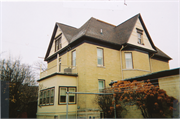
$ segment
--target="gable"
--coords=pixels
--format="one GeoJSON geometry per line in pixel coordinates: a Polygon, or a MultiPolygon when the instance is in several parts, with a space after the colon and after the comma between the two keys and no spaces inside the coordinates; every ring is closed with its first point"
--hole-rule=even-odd
{"type": "MultiPolygon", "coordinates": [[[[68,42],[62,31],[58,26],[56,30],[55,28],[55,33],[54,38],[53,36],[51,40],[53,41],[51,41],[52,43],[50,47],[50,51],[48,57],[54,54],[55,52],[55,38],[59,36],[60,34],[61,36],[61,40],[62,48],[61,49],[69,44],[68,43],[68,42]]],[[[56,50],[56,52],[57,52],[57,51],[56,50]]]]}
{"type": "Polygon", "coordinates": [[[140,47],[151,50],[155,51],[155,50],[152,45],[151,40],[152,39],[148,38],[148,34],[147,34],[146,30],[142,24],[143,23],[139,20],[141,19],[137,19],[137,20],[133,29],[130,37],[127,43],[138,46],[139,47],[140,47]],[[142,44],[138,43],[138,36],[137,29],[142,30],[142,37],[141,35],[142,39],[142,44]]]}

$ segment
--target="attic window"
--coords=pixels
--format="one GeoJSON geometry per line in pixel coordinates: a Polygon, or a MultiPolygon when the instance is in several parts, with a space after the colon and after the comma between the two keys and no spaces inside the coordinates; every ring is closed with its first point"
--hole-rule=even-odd
{"type": "Polygon", "coordinates": [[[142,38],[143,32],[143,30],[136,28],[137,30],[137,36],[138,38],[137,43],[140,44],[144,45],[143,40],[143,36],[142,38]]]}
{"type": "Polygon", "coordinates": [[[62,48],[61,37],[62,39],[62,34],[58,35],[55,39],[55,52],[62,48]]]}

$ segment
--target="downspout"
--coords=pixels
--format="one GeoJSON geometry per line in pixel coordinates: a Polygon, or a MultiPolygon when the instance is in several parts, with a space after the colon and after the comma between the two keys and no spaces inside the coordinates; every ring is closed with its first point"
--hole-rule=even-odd
{"type": "Polygon", "coordinates": [[[124,78],[123,73],[122,67],[123,69],[122,64],[122,53],[121,52],[124,47],[123,44],[120,50],[120,56],[121,64],[121,68],[122,80],[124,78]]]}
{"type": "Polygon", "coordinates": [[[150,70],[151,74],[152,73],[151,60],[151,59],[154,55],[153,53],[153,55],[149,57],[150,70]]]}

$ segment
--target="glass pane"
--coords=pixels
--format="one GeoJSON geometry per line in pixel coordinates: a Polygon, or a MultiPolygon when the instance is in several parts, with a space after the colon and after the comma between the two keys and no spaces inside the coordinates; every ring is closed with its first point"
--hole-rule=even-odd
{"type": "Polygon", "coordinates": [[[40,104],[42,104],[42,99],[40,99],[40,104]]]}
{"type": "Polygon", "coordinates": [[[51,103],[54,103],[54,97],[51,97],[51,103]]]}
{"type": "Polygon", "coordinates": [[[54,89],[51,89],[51,96],[54,96],[54,89]]]}
{"type": "Polygon", "coordinates": [[[125,53],[126,65],[127,70],[128,69],[132,69],[133,68],[132,63],[132,54],[130,53],[125,53]]]}
{"type": "Polygon", "coordinates": [[[49,97],[47,97],[47,103],[49,103],[49,97]]]}
{"type": "Polygon", "coordinates": [[[76,96],[69,96],[69,102],[76,102],[74,101],[75,97],[76,96]]]}
{"type": "Polygon", "coordinates": [[[139,33],[138,33],[138,38],[142,39],[141,38],[141,34],[139,33]]]}
{"type": "Polygon", "coordinates": [[[104,89],[104,81],[99,81],[99,89],[104,89]]]}
{"type": "Polygon", "coordinates": [[[98,57],[102,57],[103,55],[102,49],[99,49],[98,47],[97,51],[97,55],[98,57]]]}
{"type": "Polygon", "coordinates": [[[72,61],[73,59],[72,63],[74,64],[71,65],[76,66],[76,51],[73,51],[72,56],[72,61]]]}
{"type": "Polygon", "coordinates": [[[66,88],[60,88],[60,95],[66,96],[66,88]]]}
{"type": "Polygon", "coordinates": [[[103,59],[102,58],[98,58],[98,65],[103,65],[103,59]]]}
{"type": "Polygon", "coordinates": [[[127,59],[131,59],[131,53],[125,53],[125,58],[127,59]]]}
{"type": "Polygon", "coordinates": [[[66,102],[66,96],[60,96],[60,102],[66,102]]]}

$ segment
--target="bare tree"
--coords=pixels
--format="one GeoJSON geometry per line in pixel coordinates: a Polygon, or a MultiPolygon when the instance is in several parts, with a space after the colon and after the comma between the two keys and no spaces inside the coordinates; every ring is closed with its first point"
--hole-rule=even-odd
{"type": "Polygon", "coordinates": [[[38,87],[34,85],[36,85],[35,77],[35,73],[32,68],[32,67],[26,64],[21,64],[21,62],[20,60],[2,59],[4,60],[0,60],[0,76],[1,82],[6,82],[8,83],[9,99],[9,118],[13,118],[20,117],[20,116],[23,112],[27,112],[29,103],[35,101],[37,102],[38,92],[38,87]]]}

